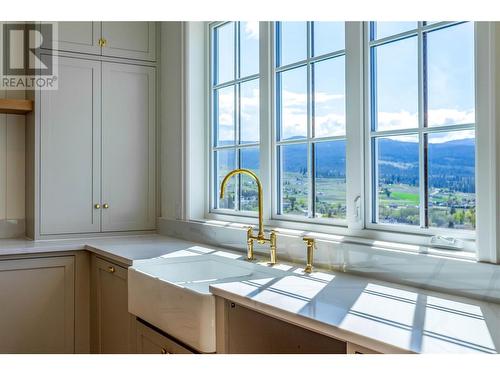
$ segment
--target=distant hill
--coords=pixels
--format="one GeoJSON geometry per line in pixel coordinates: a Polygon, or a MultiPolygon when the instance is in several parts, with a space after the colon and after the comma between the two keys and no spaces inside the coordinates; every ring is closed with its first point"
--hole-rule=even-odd
{"type": "MultiPolygon", "coordinates": [[[[475,143],[473,139],[448,141],[440,144],[429,144],[429,183],[431,187],[451,187],[459,191],[468,192],[474,191],[475,143]]],[[[417,184],[419,176],[418,165],[418,143],[404,142],[388,139],[380,139],[378,142],[380,163],[379,168],[380,177],[387,183],[398,183],[417,184]]],[[[322,177],[340,177],[345,176],[345,141],[317,143],[316,156],[316,173],[322,177]]],[[[307,170],[307,161],[304,155],[305,146],[286,146],[284,150],[284,156],[287,166],[287,171],[294,172],[302,172],[307,170]]],[[[259,155],[257,150],[248,149],[244,155],[245,168],[257,168],[259,155]]]]}

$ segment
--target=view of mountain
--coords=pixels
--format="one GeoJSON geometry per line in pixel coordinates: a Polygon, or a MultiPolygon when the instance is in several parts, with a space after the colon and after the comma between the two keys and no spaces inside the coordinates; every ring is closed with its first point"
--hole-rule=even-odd
{"type": "MultiPolygon", "coordinates": [[[[474,139],[463,139],[434,144],[429,144],[429,183],[431,187],[445,187],[464,192],[473,192],[475,184],[475,144],[474,139]]],[[[401,183],[416,185],[419,177],[418,164],[418,144],[411,142],[403,142],[390,139],[379,139],[378,143],[379,155],[379,176],[386,183],[401,183]]],[[[322,177],[337,177],[345,175],[345,141],[320,143],[320,150],[317,154],[316,165],[317,174],[322,177]]],[[[284,153],[288,172],[304,172],[307,168],[307,161],[304,157],[304,150],[297,147],[286,147],[284,153]]],[[[245,166],[249,168],[257,168],[259,155],[257,150],[250,150],[245,153],[245,166]]]]}

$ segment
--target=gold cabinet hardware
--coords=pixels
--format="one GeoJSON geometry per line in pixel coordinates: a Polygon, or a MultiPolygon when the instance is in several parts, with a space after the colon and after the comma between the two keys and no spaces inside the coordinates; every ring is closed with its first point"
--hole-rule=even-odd
{"type": "Polygon", "coordinates": [[[304,270],[304,272],[309,273],[311,273],[313,269],[313,256],[315,245],[315,241],[313,238],[307,237],[303,237],[303,241],[306,243],[307,249],[307,255],[306,266],[304,270]]]}
{"type": "Polygon", "coordinates": [[[99,46],[101,47],[105,47],[107,42],[108,41],[104,38],[100,38],[98,41],[99,46]]]}
{"type": "Polygon", "coordinates": [[[96,209],[100,209],[101,208],[100,204],[95,204],[94,207],[96,209]]]}
{"type": "Polygon", "coordinates": [[[114,273],[115,272],[115,268],[113,266],[109,266],[108,268],[108,272],[110,273],[114,273]]]}
{"type": "Polygon", "coordinates": [[[109,206],[106,202],[104,205],[103,203],[103,208],[106,209],[110,208],[109,207],[109,206]]]}
{"type": "Polygon", "coordinates": [[[276,232],[272,229],[269,239],[265,237],[263,226],[263,196],[262,185],[257,175],[253,172],[247,169],[235,169],[227,174],[222,181],[220,191],[220,199],[224,198],[225,187],[230,178],[238,174],[243,174],[252,178],[256,181],[258,194],[258,231],[257,235],[253,235],[253,228],[249,227],[247,230],[247,260],[254,260],[254,239],[260,244],[270,243],[270,260],[269,264],[273,265],[277,263],[276,254],[276,232]]]}

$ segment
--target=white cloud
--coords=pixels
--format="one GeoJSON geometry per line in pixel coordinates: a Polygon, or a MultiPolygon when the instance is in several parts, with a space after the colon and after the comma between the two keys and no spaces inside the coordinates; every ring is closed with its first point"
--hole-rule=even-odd
{"type": "Polygon", "coordinates": [[[406,128],[418,128],[418,118],[417,113],[410,113],[404,110],[399,112],[378,112],[378,130],[390,130],[406,128]]]}
{"type": "Polygon", "coordinates": [[[244,30],[246,35],[249,39],[253,39],[258,40],[259,38],[259,22],[257,21],[248,21],[250,22],[245,22],[245,26],[244,30]]]}
{"type": "MultiPolygon", "coordinates": [[[[332,136],[345,134],[346,120],[343,111],[335,111],[333,107],[338,107],[338,100],[344,100],[344,94],[332,94],[324,92],[317,92],[315,96],[316,103],[322,104],[322,112],[315,117],[316,136],[332,136]]],[[[283,90],[283,110],[282,114],[283,132],[285,137],[305,135],[307,127],[307,94],[283,90]]],[[[234,108],[234,99],[232,90],[220,90],[219,95],[219,129],[220,139],[233,139],[234,108]]],[[[398,112],[378,112],[378,130],[388,130],[414,128],[418,127],[418,114],[402,110],[398,112]]],[[[241,119],[247,123],[256,125],[245,129],[244,139],[254,139],[257,134],[251,134],[252,129],[259,123],[259,89],[252,89],[245,92],[241,99],[241,119]]],[[[474,123],[475,115],[473,110],[442,109],[429,110],[428,115],[430,125],[444,125],[474,123]]],[[[428,140],[432,143],[442,143],[450,141],[474,137],[474,131],[458,131],[452,132],[434,133],[428,140]]],[[[417,138],[413,135],[401,135],[396,138],[401,141],[415,142],[417,138]]]]}
{"type": "Polygon", "coordinates": [[[454,109],[434,109],[429,111],[428,116],[429,126],[442,125],[467,124],[471,124],[475,122],[475,114],[474,110],[468,110],[462,111],[454,109]]]}

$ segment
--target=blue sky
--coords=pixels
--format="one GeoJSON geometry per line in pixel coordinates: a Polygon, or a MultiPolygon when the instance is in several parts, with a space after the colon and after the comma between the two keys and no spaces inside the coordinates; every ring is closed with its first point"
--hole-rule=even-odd
{"type": "MultiPolygon", "coordinates": [[[[430,126],[469,123],[474,123],[474,107],[473,24],[469,22],[427,33],[428,89],[428,120],[430,126]]],[[[378,129],[383,130],[417,127],[418,122],[418,92],[417,37],[412,37],[376,47],[377,65],[377,93],[378,129]]],[[[314,65],[315,85],[314,84],[316,136],[345,135],[345,57],[337,57],[314,65]]],[[[305,67],[282,72],[282,98],[283,138],[306,135],[307,119],[307,76],[305,67]]],[[[305,59],[307,51],[306,22],[284,22],[282,26],[281,61],[284,65],[305,59]]],[[[242,141],[258,141],[258,81],[251,81],[241,87],[241,101],[242,141]]],[[[241,22],[241,41],[240,68],[242,76],[258,73],[258,22],[241,22]]],[[[314,49],[316,55],[332,52],[344,48],[343,22],[314,22],[315,32],[314,49]]],[[[234,78],[234,22],[218,29],[220,51],[218,75],[220,83],[234,78]]],[[[234,88],[226,88],[220,92],[218,98],[219,106],[220,140],[226,141],[234,138],[233,124],[234,114],[234,88]]],[[[416,22],[377,22],[377,38],[385,37],[415,28],[416,22]]],[[[436,143],[473,136],[471,132],[440,133],[432,137],[432,142],[436,143]]],[[[413,137],[408,137],[407,141],[412,141],[413,137]]]]}

